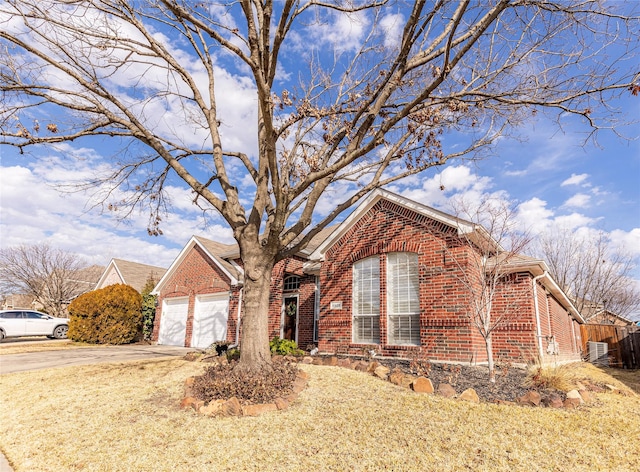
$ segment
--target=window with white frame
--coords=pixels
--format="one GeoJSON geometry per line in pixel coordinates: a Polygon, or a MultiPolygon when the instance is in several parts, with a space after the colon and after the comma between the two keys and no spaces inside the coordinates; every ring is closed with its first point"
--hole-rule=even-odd
{"type": "Polygon", "coordinates": [[[420,345],[420,308],[418,262],[418,255],[414,253],[398,252],[400,253],[388,253],[387,261],[388,343],[395,345],[420,345]]]}
{"type": "Polygon", "coordinates": [[[379,329],[380,307],[380,269],[379,258],[375,256],[356,262],[353,267],[353,341],[356,343],[379,344],[380,340],[379,329]]]}

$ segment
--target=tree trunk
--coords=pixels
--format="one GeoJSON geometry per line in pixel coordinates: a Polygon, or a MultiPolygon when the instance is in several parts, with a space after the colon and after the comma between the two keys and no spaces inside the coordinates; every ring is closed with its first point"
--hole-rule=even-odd
{"type": "Polygon", "coordinates": [[[246,371],[261,371],[271,369],[271,355],[269,347],[269,338],[268,323],[271,274],[274,263],[262,257],[247,257],[244,261],[245,277],[243,289],[243,312],[241,322],[240,359],[237,368],[246,371]]]}
{"type": "Polygon", "coordinates": [[[487,353],[487,357],[489,373],[489,381],[494,384],[496,380],[495,375],[495,369],[493,357],[492,340],[491,333],[485,338],[485,342],[487,353]]]}

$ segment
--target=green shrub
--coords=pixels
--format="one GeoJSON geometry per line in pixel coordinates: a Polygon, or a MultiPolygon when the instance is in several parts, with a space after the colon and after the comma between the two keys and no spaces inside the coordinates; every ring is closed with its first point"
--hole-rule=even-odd
{"type": "Polygon", "coordinates": [[[70,317],[68,337],[74,341],[102,344],[123,344],[133,342],[142,333],[142,296],[134,289],[128,285],[117,284],[86,293],[75,299],[68,307],[70,317]]]}
{"type": "Polygon", "coordinates": [[[236,348],[231,348],[233,349],[228,349],[226,352],[226,356],[228,361],[234,361],[239,360],[240,356],[240,350],[236,348]]]}
{"type": "Polygon", "coordinates": [[[154,279],[150,277],[147,281],[145,286],[142,291],[142,336],[144,340],[148,341],[152,339],[156,309],[157,295],[151,294],[156,283],[154,279]]]}
{"type": "Polygon", "coordinates": [[[276,337],[270,341],[270,348],[272,355],[286,355],[301,356],[305,353],[297,347],[296,341],[283,339],[276,337]]]}

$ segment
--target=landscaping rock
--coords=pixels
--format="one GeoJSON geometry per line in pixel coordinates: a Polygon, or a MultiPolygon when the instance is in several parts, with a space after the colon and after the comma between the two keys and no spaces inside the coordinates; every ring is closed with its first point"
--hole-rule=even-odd
{"type": "Polygon", "coordinates": [[[301,392],[305,388],[307,384],[307,380],[304,378],[298,376],[293,383],[292,386],[293,393],[297,394],[301,392]]]}
{"type": "Polygon", "coordinates": [[[578,404],[580,404],[584,403],[584,401],[578,390],[573,389],[575,390],[568,391],[565,398],[574,400],[572,399],[578,400],[578,404]]]}
{"type": "Polygon", "coordinates": [[[541,395],[537,392],[533,391],[529,391],[524,395],[516,399],[516,403],[522,405],[535,406],[539,406],[541,402],[541,395]]]}
{"type": "Polygon", "coordinates": [[[380,366],[379,362],[373,361],[368,364],[367,371],[368,372],[373,374],[374,373],[376,368],[380,366]]]}
{"type": "Polygon", "coordinates": [[[594,398],[590,392],[585,389],[581,389],[583,390],[578,390],[578,392],[580,395],[580,396],[585,403],[589,403],[593,401],[595,399],[594,398]]]}
{"type": "Polygon", "coordinates": [[[275,403],[271,403],[267,404],[246,405],[242,407],[242,412],[244,416],[258,416],[264,413],[271,411],[277,411],[278,409],[275,403]]]}
{"type": "Polygon", "coordinates": [[[456,396],[456,391],[450,384],[442,383],[438,385],[437,393],[440,395],[446,398],[452,398],[456,396]]]}
{"type": "Polygon", "coordinates": [[[213,416],[219,413],[222,407],[225,402],[224,400],[212,400],[208,405],[204,405],[199,408],[199,412],[204,415],[209,416],[213,416]]]}
{"type": "Polygon", "coordinates": [[[373,371],[374,375],[384,380],[387,380],[390,370],[388,367],[384,366],[379,366],[373,371]]]}
{"type": "Polygon", "coordinates": [[[337,366],[338,364],[338,358],[334,356],[332,356],[324,359],[324,365],[327,366],[337,366]]]}
{"type": "Polygon", "coordinates": [[[314,360],[315,359],[310,356],[305,356],[304,358],[303,356],[302,363],[305,364],[312,364],[314,360]]]}
{"type": "Polygon", "coordinates": [[[233,397],[228,400],[221,405],[220,413],[224,416],[242,416],[242,407],[240,403],[236,397],[233,397]]]}
{"type": "Polygon", "coordinates": [[[458,398],[462,400],[469,401],[474,403],[478,403],[481,401],[480,400],[477,394],[473,388],[469,388],[462,392],[458,398]]]}
{"type": "Polygon", "coordinates": [[[309,379],[309,375],[306,371],[300,370],[299,370],[296,376],[296,377],[300,379],[307,380],[309,379]]]}
{"type": "Polygon", "coordinates": [[[389,381],[394,384],[397,385],[402,385],[403,380],[405,376],[401,369],[395,368],[394,368],[389,375],[389,381]]]}
{"type": "Polygon", "coordinates": [[[582,400],[581,399],[571,398],[567,398],[563,403],[564,408],[569,409],[574,409],[580,406],[582,400]]]}
{"type": "Polygon", "coordinates": [[[412,382],[415,380],[415,377],[409,374],[404,374],[402,379],[400,385],[401,386],[410,390],[412,382]]]}
{"type": "Polygon", "coordinates": [[[352,366],[353,369],[357,371],[366,372],[368,371],[368,368],[369,364],[363,361],[356,361],[352,366]]]}
{"type": "Polygon", "coordinates": [[[313,360],[312,364],[315,365],[324,365],[324,363],[323,358],[319,357],[314,357],[313,360]]]}
{"type": "Polygon", "coordinates": [[[550,393],[550,394],[546,396],[542,399],[542,403],[546,406],[550,408],[562,408],[563,406],[563,401],[561,397],[557,394],[555,393],[550,393]]]}
{"type": "Polygon", "coordinates": [[[417,377],[411,384],[412,390],[418,393],[433,393],[434,389],[433,385],[430,379],[423,377],[417,377]]]}
{"type": "Polygon", "coordinates": [[[347,358],[340,358],[342,359],[338,359],[338,363],[336,364],[340,367],[345,368],[351,368],[351,361],[347,358]]]}
{"type": "Polygon", "coordinates": [[[288,408],[289,404],[289,403],[286,399],[278,397],[274,400],[274,404],[275,404],[278,410],[283,410],[288,408]]]}
{"type": "Polygon", "coordinates": [[[198,400],[194,397],[192,396],[188,396],[184,398],[183,399],[180,404],[180,408],[187,408],[192,407],[192,404],[198,400]]]}

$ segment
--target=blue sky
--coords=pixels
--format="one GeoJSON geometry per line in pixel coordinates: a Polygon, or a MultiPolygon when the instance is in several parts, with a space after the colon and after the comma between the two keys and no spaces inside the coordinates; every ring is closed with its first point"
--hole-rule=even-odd
{"type": "MultiPolygon", "coordinates": [[[[518,206],[518,218],[522,227],[540,233],[552,226],[559,225],[582,231],[607,231],[614,247],[623,247],[640,259],[640,130],[637,120],[640,116],[640,98],[628,95],[608,105],[619,110],[621,121],[632,124],[615,129],[632,140],[620,139],[613,131],[603,130],[594,139],[586,139],[587,127],[571,116],[562,119],[563,131],[542,114],[531,117],[519,131],[521,140],[502,138],[488,157],[478,161],[452,161],[444,167],[434,168],[389,187],[393,191],[446,211],[450,200],[462,196],[474,198],[489,194],[515,202],[518,206]]],[[[219,216],[210,211],[204,212],[192,204],[192,196],[176,178],[171,181],[172,207],[162,224],[163,236],[150,237],[147,233],[148,214],[138,209],[123,223],[112,213],[100,210],[100,187],[93,192],[63,193],[59,186],[70,181],[83,181],[108,168],[109,158],[118,152],[120,142],[108,139],[93,139],[20,154],[16,149],[0,145],[0,247],[44,242],[79,255],[91,263],[106,265],[112,257],[168,267],[193,234],[225,242],[232,242],[231,232],[219,216]]],[[[247,143],[246,135],[255,135],[255,96],[242,68],[221,58],[217,83],[220,93],[220,106],[229,125],[223,129],[225,142],[232,148],[252,153],[251,142],[247,143]]],[[[349,48],[349,38],[357,38],[359,25],[342,21],[332,25],[324,25],[316,33],[325,40],[340,39],[349,48]]],[[[460,136],[446,135],[443,142],[446,149],[455,147],[460,136]]],[[[295,76],[295,70],[283,71],[283,77],[295,76]]],[[[328,206],[320,206],[320,213],[328,211],[328,206]]],[[[640,282],[640,269],[634,274],[640,282]]],[[[292,68],[293,61],[283,63],[292,68]]]]}

